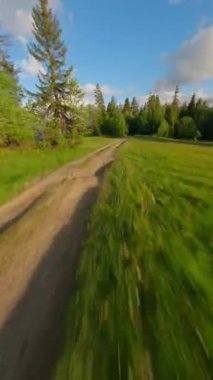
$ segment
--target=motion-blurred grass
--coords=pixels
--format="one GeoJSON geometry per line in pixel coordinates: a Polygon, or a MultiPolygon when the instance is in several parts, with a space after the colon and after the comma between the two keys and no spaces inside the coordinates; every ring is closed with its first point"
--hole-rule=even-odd
{"type": "Polygon", "coordinates": [[[117,160],[106,176],[104,186],[95,209],[93,213],[77,278],[77,291],[71,304],[67,321],[65,343],[56,367],[55,379],[92,380],[143,379],[178,380],[211,380],[212,370],[211,358],[213,337],[212,320],[212,258],[213,238],[212,234],[213,218],[212,192],[213,186],[213,149],[209,147],[131,140],[119,150],[117,160]]]}
{"type": "Polygon", "coordinates": [[[47,150],[31,149],[0,149],[0,204],[6,202],[19,192],[23,187],[34,179],[43,176],[68,162],[79,158],[99,148],[112,142],[112,139],[101,137],[84,137],[79,145],[77,145],[71,149],[51,149],[47,150]]]}

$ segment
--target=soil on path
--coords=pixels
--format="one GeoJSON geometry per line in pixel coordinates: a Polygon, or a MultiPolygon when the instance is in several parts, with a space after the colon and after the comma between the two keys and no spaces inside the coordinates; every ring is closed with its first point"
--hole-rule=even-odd
{"type": "Polygon", "coordinates": [[[51,378],[51,371],[63,333],[63,320],[73,287],[75,270],[80,254],[82,241],[85,234],[90,213],[96,199],[103,175],[107,167],[113,159],[115,149],[122,143],[120,142],[101,149],[85,158],[64,167],[31,187],[11,202],[0,208],[0,353],[0,380],[47,380],[51,378]]]}

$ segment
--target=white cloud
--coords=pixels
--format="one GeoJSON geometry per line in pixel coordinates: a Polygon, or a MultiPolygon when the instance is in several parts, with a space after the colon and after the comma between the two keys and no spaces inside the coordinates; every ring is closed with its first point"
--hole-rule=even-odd
{"type": "Polygon", "coordinates": [[[45,71],[41,63],[36,60],[35,58],[30,55],[28,55],[28,58],[20,61],[20,67],[24,76],[35,76],[39,74],[39,72],[43,72],[44,73],[45,71]]]}
{"type": "MultiPolygon", "coordinates": [[[[96,85],[92,83],[88,83],[84,85],[83,84],[82,88],[85,94],[85,103],[88,104],[93,104],[94,102],[94,91],[96,87],[96,85]]],[[[115,96],[119,96],[123,94],[123,91],[120,89],[111,87],[107,85],[102,85],[101,88],[103,95],[107,97],[115,96]]]]}
{"type": "MultiPolygon", "coordinates": [[[[32,32],[32,16],[31,18],[32,7],[38,2],[35,0],[0,0],[0,23],[3,28],[17,38],[21,42],[25,44],[27,40],[30,36],[32,32]]],[[[59,10],[62,4],[62,0],[49,0],[50,5],[55,11],[59,10]]]]}
{"type": "Polygon", "coordinates": [[[157,90],[173,89],[176,84],[183,85],[188,85],[201,83],[205,81],[213,79],[213,25],[206,28],[201,29],[189,40],[185,41],[176,53],[172,54],[166,54],[164,57],[167,68],[165,77],[158,81],[155,86],[157,90]]]}

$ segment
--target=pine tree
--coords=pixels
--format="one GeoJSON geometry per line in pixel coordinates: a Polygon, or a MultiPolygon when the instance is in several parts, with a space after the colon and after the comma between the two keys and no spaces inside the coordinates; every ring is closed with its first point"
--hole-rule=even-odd
{"type": "Polygon", "coordinates": [[[44,71],[39,73],[38,78],[39,83],[37,86],[38,92],[35,94],[39,110],[41,110],[47,118],[56,121],[57,126],[63,134],[67,134],[73,127],[73,123],[75,119],[72,112],[73,106],[71,99],[78,97],[78,99],[82,98],[82,93],[76,80],[73,79],[73,67],[67,69],[65,65],[67,50],[61,36],[62,32],[58,21],[48,4],[48,0],[39,0],[37,5],[33,8],[32,14],[33,20],[33,31],[35,42],[30,43],[28,47],[30,54],[43,65],[44,71]]]}
{"type": "Polygon", "coordinates": [[[188,116],[192,117],[193,118],[194,118],[196,110],[196,97],[195,92],[192,96],[192,97],[188,105],[187,112],[188,112],[188,116]]]}
{"type": "Polygon", "coordinates": [[[130,113],[132,112],[130,103],[129,98],[126,98],[124,104],[122,111],[124,114],[128,115],[132,114],[130,113]]]}
{"type": "Polygon", "coordinates": [[[179,87],[180,86],[176,85],[174,97],[172,104],[173,105],[179,107],[179,94],[180,90],[179,92],[179,87]]]}
{"type": "Polygon", "coordinates": [[[103,94],[99,85],[100,84],[97,84],[94,92],[95,99],[95,103],[98,110],[99,110],[101,114],[104,114],[105,110],[105,107],[103,94]]]}
{"type": "Polygon", "coordinates": [[[107,109],[107,113],[111,114],[118,108],[116,100],[114,96],[113,95],[109,103],[108,104],[107,109]]]}
{"type": "Polygon", "coordinates": [[[139,105],[135,97],[133,97],[131,104],[131,108],[133,115],[137,115],[139,112],[139,105]]]}
{"type": "Polygon", "coordinates": [[[0,35],[0,70],[2,70],[12,77],[17,81],[17,73],[18,73],[14,66],[14,65],[10,59],[10,57],[7,51],[8,46],[10,45],[10,41],[8,36],[4,35],[0,35]]]}

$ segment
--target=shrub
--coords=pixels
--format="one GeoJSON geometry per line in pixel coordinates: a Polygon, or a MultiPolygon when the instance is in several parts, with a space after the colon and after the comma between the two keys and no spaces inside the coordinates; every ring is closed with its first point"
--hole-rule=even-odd
{"type": "Polygon", "coordinates": [[[192,139],[196,137],[197,131],[196,125],[193,119],[193,118],[185,116],[186,117],[181,118],[178,123],[177,126],[177,137],[180,138],[192,139]]]}
{"type": "Polygon", "coordinates": [[[157,132],[158,137],[168,137],[169,135],[169,126],[166,120],[164,119],[163,119],[158,129],[158,134],[157,132]]]}

